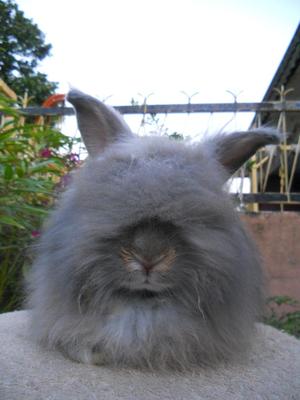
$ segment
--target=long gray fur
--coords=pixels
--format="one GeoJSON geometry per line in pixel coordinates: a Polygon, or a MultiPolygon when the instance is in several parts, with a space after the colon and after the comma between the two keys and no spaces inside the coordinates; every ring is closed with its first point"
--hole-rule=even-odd
{"type": "Polygon", "coordinates": [[[223,187],[227,177],[261,146],[279,141],[278,133],[267,130],[237,133],[209,138],[200,144],[189,144],[160,137],[137,137],[132,134],[120,115],[91,97],[77,91],[71,91],[68,98],[76,109],[79,126],[90,155],[84,167],[76,172],[73,183],[64,195],[59,206],[48,223],[40,243],[39,254],[30,274],[28,288],[28,306],[33,309],[32,332],[35,338],[48,348],[58,349],[72,359],[86,363],[131,366],[140,368],[187,369],[234,357],[239,352],[247,349],[254,332],[254,321],[261,316],[264,299],[262,270],[255,247],[245,231],[223,187]],[[171,269],[165,274],[155,273],[149,290],[135,290],[140,275],[130,275],[122,263],[119,253],[122,246],[137,235],[153,252],[165,241],[177,249],[177,257],[171,269]]]}

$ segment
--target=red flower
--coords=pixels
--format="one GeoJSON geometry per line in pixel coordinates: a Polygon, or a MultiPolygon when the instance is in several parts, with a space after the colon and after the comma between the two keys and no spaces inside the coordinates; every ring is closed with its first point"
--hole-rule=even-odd
{"type": "Polygon", "coordinates": [[[40,231],[32,231],[31,234],[32,237],[35,238],[40,236],[40,231]]]}
{"type": "Polygon", "coordinates": [[[50,158],[52,155],[52,153],[51,149],[47,148],[45,148],[41,150],[40,153],[40,157],[46,158],[50,158]]]}

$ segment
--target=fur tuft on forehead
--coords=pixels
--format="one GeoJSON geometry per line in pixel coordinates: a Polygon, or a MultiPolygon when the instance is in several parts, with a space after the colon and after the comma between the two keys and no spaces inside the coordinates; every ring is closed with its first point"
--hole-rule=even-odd
{"type": "Polygon", "coordinates": [[[117,229],[136,224],[141,220],[155,218],[171,222],[182,227],[188,224],[203,223],[210,221],[213,215],[217,222],[218,217],[223,221],[226,216],[224,209],[227,203],[230,211],[231,204],[222,188],[224,180],[224,172],[213,158],[198,145],[188,145],[171,141],[167,138],[147,137],[133,139],[127,142],[118,143],[111,146],[96,158],[90,159],[76,178],[68,200],[73,196],[78,210],[78,219],[90,217],[91,223],[96,225],[98,230],[103,230],[104,235],[117,229]]]}

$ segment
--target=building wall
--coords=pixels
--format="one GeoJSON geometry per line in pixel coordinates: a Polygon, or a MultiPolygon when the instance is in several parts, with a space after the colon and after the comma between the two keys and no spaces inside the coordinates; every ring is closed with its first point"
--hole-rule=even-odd
{"type": "Polygon", "coordinates": [[[287,295],[300,301],[300,213],[290,212],[263,212],[256,214],[241,214],[241,218],[245,223],[257,244],[262,257],[267,279],[269,295],[287,295]]]}

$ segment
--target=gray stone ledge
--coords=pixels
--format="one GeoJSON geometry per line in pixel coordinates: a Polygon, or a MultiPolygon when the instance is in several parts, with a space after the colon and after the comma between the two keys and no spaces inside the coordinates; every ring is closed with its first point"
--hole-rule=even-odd
{"type": "Polygon", "coordinates": [[[229,366],[221,365],[215,369],[206,369],[184,374],[168,373],[161,374],[142,372],[136,370],[116,369],[78,364],[65,359],[62,355],[41,349],[30,340],[27,333],[28,311],[21,311],[0,315],[0,400],[144,400],[279,400],[300,400],[300,341],[271,327],[260,325],[254,346],[247,359],[235,363],[229,366]]]}

